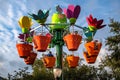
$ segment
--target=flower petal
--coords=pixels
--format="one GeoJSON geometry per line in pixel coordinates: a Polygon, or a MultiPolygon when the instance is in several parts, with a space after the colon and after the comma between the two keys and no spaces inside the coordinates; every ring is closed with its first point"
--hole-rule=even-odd
{"type": "Polygon", "coordinates": [[[18,38],[23,39],[24,39],[24,35],[23,34],[19,34],[18,38]]]}
{"type": "Polygon", "coordinates": [[[62,8],[58,5],[57,7],[56,5],[56,10],[58,13],[62,13],[63,12],[62,8]]]}
{"type": "Polygon", "coordinates": [[[93,18],[91,14],[89,16],[90,22],[94,21],[93,20],[93,18]]]}
{"type": "Polygon", "coordinates": [[[44,18],[45,20],[49,15],[49,10],[45,13],[44,18]]]}
{"type": "Polygon", "coordinates": [[[94,18],[92,22],[92,25],[93,23],[96,28],[97,24],[97,18],[94,18]]]}
{"type": "Polygon", "coordinates": [[[39,10],[38,13],[38,17],[41,19],[43,19],[45,14],[44,14],[42,10],[39,10]]]}
{"type": "Polygon", "coordinates": [[[22,25],[19,20],[18,23],[19,24],[22,29],[23,27],[22,25]]]}
{"type": "Polygon", "coordinates": [[[39,20],[39,17],[35,14],[31,14],[30,16],[35,20],[39,20]]]}
{"type": "Polygon", "coordinates": [[[73,12],[74,12],[74,7],[75,9],[74,5],[69,5],[68,8],[70,10],[73,12]]]}
{"type": "Polygon", "coordinates": [[[91,22],[89,18],[87,17],[86,16],[86,20],[89,26],[90,24],[91,26],[91,22]]]}
{"type": "Polygon", "coordinates": [[[97,26],[99,26],[103,23],[103,19],[102,19],[98,21],[97,22],[97,26]]]}
{"type": "Polygon", "coordinates": [[[67,9],[67,17],[68,19],[73,17],[73,12],[71,10],[67,9]]]}
{"type": "Polygon", "coordinates": [[[67,18],[67,9],[65,8],[64,7],[63,11],[67,18]]]}
{"type": "Polygon", "coordinates": [[[100,25],[102,26],[97,26],[97,29],[100,29],[106,26],[107,25],[100,25]]]}
{"type": "Polygon", "coordinates": [[[97,23],[97,18],[94,18],[93,21],[95,23],[97,23]]]}
{"type": "Polygon", "coordinates": [[[88,16],[86,19],[89,26],[95,26],[94,21],[93,23],[93,19],[92,21],[88,16]]]}
{"type": "Polygon", "coordinates": [[[77,19],[81,10],[80,6],[78,4],[74,9],[73,16],[75,16],[73,17],[77,19]]]}
{"type": "Polygon", "coordinates": [[[19,23],[22,28],[28,28],[28,30],[31,26],[31,21],[29,17],[28,16],[24,16],[20,18],[19,23]]]}

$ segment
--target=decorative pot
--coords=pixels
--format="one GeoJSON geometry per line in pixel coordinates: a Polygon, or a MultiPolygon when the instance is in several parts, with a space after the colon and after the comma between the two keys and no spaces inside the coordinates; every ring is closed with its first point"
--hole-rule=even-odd
{"type": "Polygon", "coordinates": [[[46,68],[52,68],[55,64],[55,57],[50,57],[46,56],[43,58],[43,62],[46,68]]]}
{"type": "Polygon", "coordinates": [[[74,67],[78,66],[79,58],[80,57],[76,56],[71,55],[66,57],[68,64],[70,68],[76,68],[74,67]]]}
{"type": "Polygon", "coordinates": [[[86,52],[83,53],[85,59],[88,64],[92,64],[95,63],[97,56],[97,55],[92,56],[88,56],[90,55],[86,52]]]}
{"type": "Polygon", "coordinates": [[[91,56],[98,55],[102,45],[103,44],[97,41],[92,41],[90,42],[85,43],[85,47],[90,57],[91,56]]]}
{"type": "Polygon", "coordinates": [[[29,65],[32,65],[34,62],[37,56],[37,54],[33,52],[31,52],[29,56],[26,58],[24,58],[25,63],[29,65]]]}
{"type": "Polygon", "coordinates": [[[22,43],[18,43],[17,42],[16,47],[18,51],[18,55],[19,53],[20,58],[27,58],[30,54],[33,49],[33,46],[29,44],[22,43]]]}
{"type": "Polygon", "coordinates": [[[51,38],[46,36],[40,35],[34,35],[33,40],[35,46],[34,46],[36,50],[42,52],[46,51],[49,43],[50,43],[51,39],[51,38]]]}
{"type": "Polygon", "coordinates": [[[81,36],[77,34],[69,34],[67,35],[63,38],[66,44],[68,49],[71,51],[76,51],[78,49],[82,39],[82,36],[81,36]]]}

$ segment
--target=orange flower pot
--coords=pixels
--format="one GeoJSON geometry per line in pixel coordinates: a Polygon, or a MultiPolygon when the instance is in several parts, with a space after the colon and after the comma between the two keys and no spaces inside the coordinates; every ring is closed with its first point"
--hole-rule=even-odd
{"type": "Polygon", "coordinates": [[[42,52],[46,51],[47,48],[49,43],[50,43],[51,39],[51,38],[46,36],[40,35],[36,35],[33,37],[33,41],[35,46],[34,46],[36,50],[42,52]]]}
{"type": "Polygon", "coordinates": [[[33,46],[29,44],[22,44],[18,43],[17,45],[16,43],[16,47],[18,51],[19,56],[22,58],[27,58],[32,50],[33,50],[33,46]]]}
{"type": "Polygon", "coordinates": [[[71,51],[76,51],[78,48],[81,42],[82,36],[81,36],[77,34],[69,34],[67,35],[63,38],[66,44],[68,49],[71,51]]]}
{"type": "Polygon", "coordinates": [[[91,64],[95,63],[97,56],[97,55],[92,56],[88,56],[90,55],[86,52],[83,53],[85,59],[87,63],[91,64]]]}
{"type": "Polygon", "coordinates": [[[50,57],[46,56],[43,58],[43,62],[46,68],[52,68],[55,64],[55,57],[50,57]]]}
{"type": "Polygon", "coordinates": [[[74,56],[70,55],[72,56],[68,56],[66,57],[69,67],[72,68],[76,68],[74,67],[78,66],[79,58],[78,56],[74,56]]]}
{"type": "Polygon", "coordinates": [[[85,43],[85,47],[90,57],[91,56],[98,55],[102,45],[102,43],[93,41],[85,43]]]}
{"type": "Polygon", "coordinates": [[[37,54],[33,52],[31,53],[30,54],[27,58],[24,58],[25,63],[29,65],[32,65],[34,62],[37,56],[37,54]]]}

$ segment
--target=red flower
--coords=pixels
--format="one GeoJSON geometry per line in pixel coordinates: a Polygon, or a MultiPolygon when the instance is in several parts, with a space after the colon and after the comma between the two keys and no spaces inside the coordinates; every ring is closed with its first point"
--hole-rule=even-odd
{"type": "Polygon", "coordinates": [[[88,25],[93,27],[97,29],[99,29],[105,27],[107,25],[102,25],[103,21],[103,19],[97,20],[97,18],[93,18],[91,14],[90,13],[89,17],[86,18],[88,25]]]}

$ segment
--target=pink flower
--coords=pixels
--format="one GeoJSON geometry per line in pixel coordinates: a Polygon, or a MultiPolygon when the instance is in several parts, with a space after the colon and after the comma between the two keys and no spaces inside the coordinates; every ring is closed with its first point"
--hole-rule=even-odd
{"type": "Polygon", "coordinates": [[[70,21],[71,24],[75,24],[76,20],[78,17],[80,13],[81,9],[79,5],[75,6],[73,5],[69,5],[67,9],[63,9],[63,11],[66,16],[70,21]]]}
{"type": "Polygon", "coordinates": [[[75,6],[74,5],[70,5],[69,4],[68,9],[63,9],[65,15],[66,15],[68,19],[72,18],[76,18],[77,19],[81,10],[80,6],[79,5],[75,6]]]}

